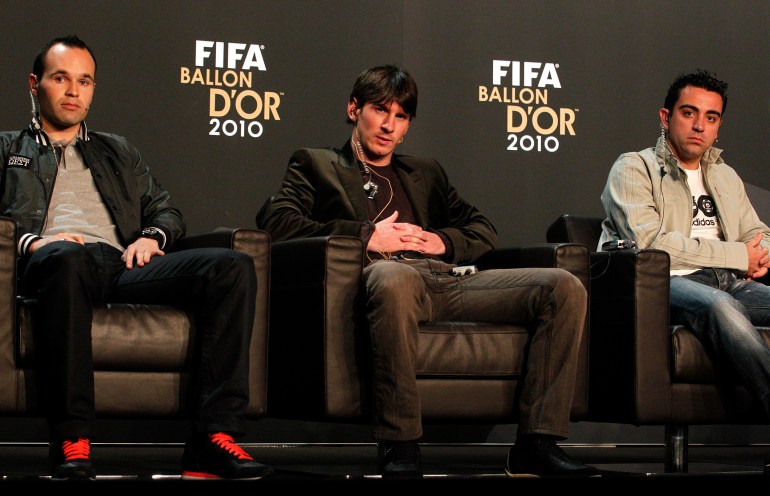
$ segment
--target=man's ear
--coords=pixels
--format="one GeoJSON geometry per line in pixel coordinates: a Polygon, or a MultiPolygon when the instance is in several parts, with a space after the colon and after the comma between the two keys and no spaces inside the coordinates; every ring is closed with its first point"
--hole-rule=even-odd
{"type": "Polygon", "coordinates": [[[660,117],[661,121],[661,125],[666,124],[666,128],[668,126],[670,117],[670,112],[665,108],[661,108],[659,112],[660,117]]]}
{"type": "Polygon", "coordinates": [[[357,119],[360,113],[361,109],[356,99],[354,98],[348,102],[348,115],[351,121],[357,122],[357,119]]]}

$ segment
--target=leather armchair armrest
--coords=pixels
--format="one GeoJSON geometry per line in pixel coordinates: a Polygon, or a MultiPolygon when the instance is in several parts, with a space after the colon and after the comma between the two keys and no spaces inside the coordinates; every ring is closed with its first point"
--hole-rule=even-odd
{"type": "Polygon", "coordinates": [[[590,295],[591,335],[589,420],[619,422],[626,422],[638,425],[650,422],[660,423],[660,418],[666,418],[671,413],[671,397],[666,392],[670,383],[669,278],[669,257],[666,252],[646,249],[591,253],[591,291],[590,295]]]}
{"type": "Polygon", "coordinates": [[[360,374],[366,375],[369,368],[356,362],[359,358],[367,355],[359,352],[366,336],[366,326],[356,326],[362,322],[358,302],[365,254],[363,243],[356,237],[328,236],[276,242],[272,243],[271,313],[269,355],[269,415],[281,418],[316,420],[357,417],[362,411],[363,393],[360,374]]]}
{"type": "Polygon", "coordinates": [[[263,238],[262,242],[269,241],[269,234],[264,231],[253,229],[233,228],[219,227],[212,231],[199,234],[185,236],[176,241],[169,251],[177,251],[185,249],[207,247],[215,247],[236,248],[236,243],[241,242],[241,248],[247,248],[249,241],[246,240],[251,237],[251,242],[258,238],[263,238]]]}
{"type": "Polygon", "coordinates": [[[7,217],[0,217],[0,404],[3,410],[9,410],[17,403],[16,390],[17,392],[15,362],[14,331],[16,324],[16,301],[17,225],[15,221],[7,217]]]}
{"type": "Polygon", "coordinates": [[[342,236],[326,236],[275,242],[272,245],[274,288],[281,291],[290,288],[298,289],[310,285],[323,284],[334,271],[340,279],[335,281],[340,284],[351,283],[358,284],[363,267],[365,254],[362,241],[358,238],[342,236]],[[346,268],[341,272],[337,268],[346,268]]]}
{"type": "Polygon", "coordinates": [[[534,267],[553,268],[561,268],[570,272],[581,280],[586,288],[590,290],[589,257],[589,249],[584,245],[572,243],[548,243],[523,247],[515,247],[498,249],[488,252],[479,258],[474,264],[481,270],[496,268],[530,268],[534,267]]]}

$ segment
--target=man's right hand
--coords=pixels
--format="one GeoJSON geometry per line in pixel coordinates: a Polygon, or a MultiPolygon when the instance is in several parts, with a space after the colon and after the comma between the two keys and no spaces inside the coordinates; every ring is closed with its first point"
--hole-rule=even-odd
{"type": "Polygon", "coordinates": [[[746,274],[749,279],[756,279],[762,277],[767,274],[770,263],[770,258],[768,255],[768,250],[761,245],[761,241],[763,238],[763,234],[761,232],[756,234],[753,239],[745,243],[747,249],[748,259],[748,268],[746,274]]]}
{"type": "Polygon", "coordinates": [[[405,250],[409,250],[414,248],[405,248],[401,240],[402,235],[405,230],[418,231],[422,231],[419,227],[404,223],[395,223],[399,213],[396,211],[388,217],[383,219],[375,224],[375,229],[369,241],[367,248],[368,251],[383,253],[405,250]]]}
{"type": "Polygon", "coordinates": [[[50,243],[58,241],[65,241],[74,242],[83,245],[85,240],[81,234],[60,233],[55,235],[41,238],[37,240],[29,246],[29,253],[33,253],[42,247],[50,243]]]}
{"type": "Polygon", "coordinates": [[[442,255],[447,251],[442,238],[435,233],[427,231],[416,225],[408,223],[397,223],[398,211],[388,217],[375,224],[375,229],[368,243],[367,250],[382,253],[388,253],[404,251],[413,251],[429,255],[442,255]]]}

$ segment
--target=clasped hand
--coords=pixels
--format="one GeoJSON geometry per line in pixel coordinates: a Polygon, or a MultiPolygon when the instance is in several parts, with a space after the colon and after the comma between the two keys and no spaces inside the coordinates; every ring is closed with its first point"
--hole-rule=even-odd
{"type": "Polygon", "coordinates": [[[444,255],[446,248],[441,237],[432,232],[424,230],[418,226],[408,223],[397,223],[398,212],[397,212],[375,224],[375,230],[370,239],[367,247],[368,251],[383,253],[406,251],[413,251],[429,255],[444,255]]]}
{"type": "Polygon", "coordinates": [[[753,239],[746,243],[746,245],[748,256],[748,269],[746,274],[748,279],[755,279],[760,278],[768,273],[768,268],[770,265],[770,258],[768,255],[768,250],[761,245],[761,241],[764,235],[760,232],[755,235],[753,239]]]}

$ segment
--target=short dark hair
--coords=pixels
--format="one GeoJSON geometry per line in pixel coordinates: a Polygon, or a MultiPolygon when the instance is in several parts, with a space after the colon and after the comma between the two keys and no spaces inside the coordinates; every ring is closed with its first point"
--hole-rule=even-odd
{"type": "Polygon", "coordinates": [[[664,107],[673,112],[673,108],[680,96],[682,89],[688,86],[700,88],[713,92],[718,93],[722,98],[723,105],[722,114],[725,112],[727,103],[727,93],[728,83],[718,79],[714,73],[707,70],[698,69],[691,73],[679,75],[670,86],[664,102],[664,107]]]}
{"type": "MultiPolygon", "coordinates": [[[[418,96],[418,91],[416,83],[408,71],[394,65],[382,65],[363,71],[356,80],[350,95],[349,101],[355,100],[360,108],[369,102],[378,103],[388,103],[395,100],[410,117],[410,120],[416,117],[416,112],[418,96]]],[[[347,116],[347,122],[352,123],[351,119],[347,116]]]]}
{"type": "Polygon", "coordinates": [[[34,60],[32,72],[37,76],[38,80],[42,78],[45,68],[44,63],[44,59],[48,52],[54,45],[61,44],[68,47],[75,48],[84,49],[88,51],[94,61],[94,65],[96,70],[96,58],[91,48],[76,35],[72,34],[65,36],[56,38],[46,43],[42,49],[38,53],[34,60]]]}

